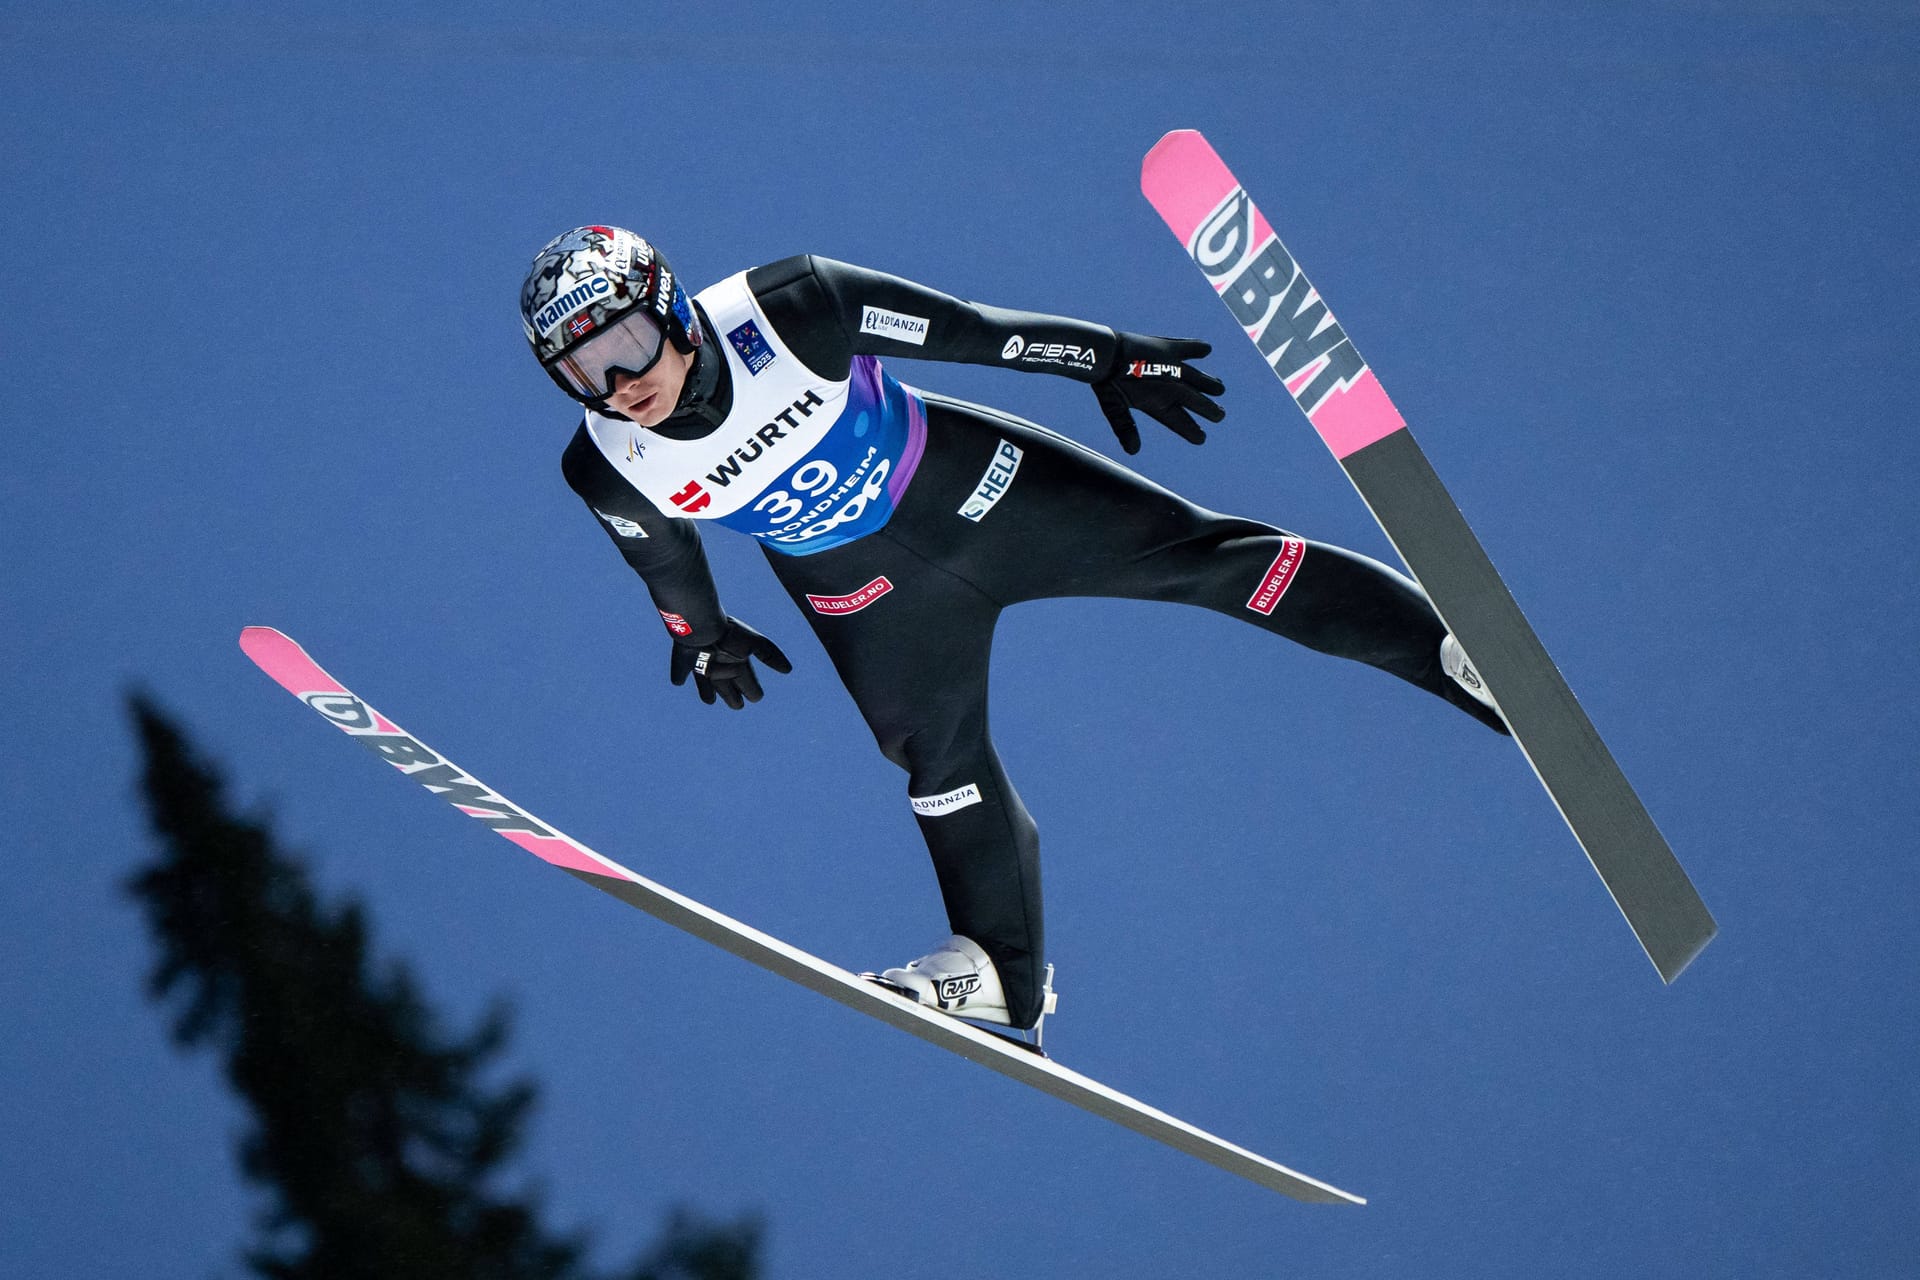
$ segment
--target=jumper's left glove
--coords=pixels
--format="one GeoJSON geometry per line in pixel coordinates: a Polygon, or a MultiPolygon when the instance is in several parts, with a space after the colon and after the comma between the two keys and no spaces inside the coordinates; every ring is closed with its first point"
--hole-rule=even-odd
{"type": "Polygon", "coordinates": [[[1111,374],[1092,385],[1095,394],[1125,453],[1136,454],[1141,441],[1130,410],[1142,411],[1193,444],[1202,444],[1207,437],[1188,411],[1216,423],[1224,418],[1224,410],[1210,398],[1224,391],[1222,382],[1186,363],[1210,354],[1208,342],[1116,332],[1117,346],[1111,374]]]}
{"type": "Polygon", "coordinates": [[[696,689],[703,702],[710,705],[718,699],[734,710],[741,709],[745,702],[759,702],[764,693],[752,665],[754,658],[783,675],[793,670],[789,660],[774,642],[731,617],[725,619],[719,640],[705,646],[674,642],[670,664],[670,682],[677,686],[684,684],[689,674],[694,676],[696,689]]]}

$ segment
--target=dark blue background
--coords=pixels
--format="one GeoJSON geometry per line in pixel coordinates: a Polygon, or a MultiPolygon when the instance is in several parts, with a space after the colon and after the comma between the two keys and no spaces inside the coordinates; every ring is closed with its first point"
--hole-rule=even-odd
{"type": "MultiPolygon", "coordinates": [[[[773,1275],[1892,1276],[1916,1272],[1913,511],[1919,26],[1908,5],[1701,3],[1509,4],[902,6],[394,6],[375,24],[347,5],[74,5],[0,21],[0,251],[5,265],[0,801],[13,834],[0,900],[0,1258],[21,1275],[199,1277],[231,1264],[252,1203],[230,1154],[240,1115],[209,1060],[177,1058],[140,990],[150,948],[119,883],[147,853],[121,690],[143,681],[189,724],[333,890],[366,897],[383,947],[419,965],[433,999],[463,1019],[503,993],[520,1009],[512,1059],[547,1088],[526,1163],[564,1222],[594,1224],[610,1260],[652,1236],[669,1202],[767,1212],[773,1275]],[[394,779],[254,671],[233,645],[242,624],[278,625],[376,705],[521,804],[643,872],[851,968],[898,962],[944,930],[899,775],[880,758],[807,631],[744,538],[708,540],[729,609],[779,639],[797,668],[741,716],[666,686],[666,642],[644,594],[558,477],[572,416],[527,356],[513,307],[524,264],[552,233],[591,220],[640,228],[697,284],[800,250],[848,258],[986,301],[1214,340],[1231,415],[1203,450],[1151,433],[1139,468],[1205,504],[1389,556],[1365,509],[1137,191],[1139,157],[1170,127],[1203,128],[1243,178],[1373,364],[1722,922],[1722,938],[1664,990],[1516,751],[1435,702],[1212,615],[1129,603],[1051,603],[1012,611],[995,650],[995,733],[1043,833],[1063,1009],[1049,1040],[1063,1062],[1373,1201],[1361,1211],[1299,1207],[860,1018],[585,891],[394,779]]],[[[901,362],[905,379],[1000,405],[1111,449],[1091,395],[1068,381],[901,362]]]]}

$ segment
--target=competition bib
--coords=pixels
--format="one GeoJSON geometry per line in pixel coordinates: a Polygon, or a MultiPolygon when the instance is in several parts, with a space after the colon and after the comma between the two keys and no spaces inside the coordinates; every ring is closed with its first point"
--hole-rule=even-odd
{"type": "Polygon", "coordinates": [[[807,554],[851,541],[884,526],[904,493],[925,444],[925,413],[919,398],[891,378],[873,356],[855,356],[846,380],[827,381],[799,362],[761,314],[741,272],[696,295],[717,334],[731,376],[733,399],[727,418],[711,434],[698,440],[677,441],[590,411],[585,425],[602,453],[632,486],[664,512],[717,522],[760,539],[784,554],[807,554]]]}

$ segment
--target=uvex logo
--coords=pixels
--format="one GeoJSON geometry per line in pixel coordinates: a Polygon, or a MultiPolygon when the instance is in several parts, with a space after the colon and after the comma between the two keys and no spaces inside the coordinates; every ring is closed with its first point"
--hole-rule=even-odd
{"type": "Polygon", "coordinates": [[[1305,412],[1311,416],[1334,391],[1344,389],[1366,372],[1366,366],[1309,281],[1270,230],[1262,245],[1254,246],[1253,207],[1244,190],[1237,187],[1196,232],[1188,252],[1222,291],[1222,298],[1305,412]]]}

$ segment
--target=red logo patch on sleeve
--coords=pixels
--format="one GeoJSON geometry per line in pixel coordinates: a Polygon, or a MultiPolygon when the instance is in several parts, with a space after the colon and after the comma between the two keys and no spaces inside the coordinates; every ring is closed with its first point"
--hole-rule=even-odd
{"type": "Polygon", "coordinates": [[[806,598],[816,613],[832,615],[842,615],[859,611],[894,589],[891,583],[883,574],[851,594],[840,596],[824,596],[808,594],[806,598]]]}
{"type": "Polygon", "coordinates": [[[1290,585],[1304,556],[1305,540],[1295,537],[1285,537],[1281,550],[1267,571],[1259,587],[1245,606],[1254,612],[1270,616],[1290,585]]]}

